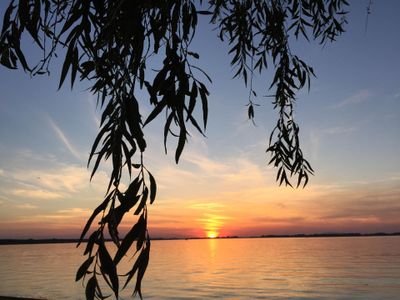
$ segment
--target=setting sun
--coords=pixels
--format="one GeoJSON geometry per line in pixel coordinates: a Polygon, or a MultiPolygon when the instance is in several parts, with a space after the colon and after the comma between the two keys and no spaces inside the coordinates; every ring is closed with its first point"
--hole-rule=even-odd
{"type": "Polygon", "coordinates": [[[218,237],[218,233],[213,231],[209,231],[208,233],[207,231],[207,237],[210,238],[214,238],[218,237]]]}

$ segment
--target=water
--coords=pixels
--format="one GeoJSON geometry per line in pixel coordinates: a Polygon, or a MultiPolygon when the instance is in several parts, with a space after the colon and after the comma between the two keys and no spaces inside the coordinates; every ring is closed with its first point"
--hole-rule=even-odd
{"type": "MultiPolygon", "coordinates": [[[[400,237],[347,237],[345,238],[299,238],[253,239],[190,240],[172,241],[153,241],[150,264],[143,283],[144,299],[364,299],[400,299],[400,237]]],[[[81,249],[76,249],[74,244],[43,244],[41,245],[20,245],[0,246],[0,295],[25,296],[49,299],[84,299],[84,290],[80,283],[74,283],[75,271],[82,261],[81,249]]],[[[132,286],[123,295],[121,299],[131,299],[132,286]]]]}

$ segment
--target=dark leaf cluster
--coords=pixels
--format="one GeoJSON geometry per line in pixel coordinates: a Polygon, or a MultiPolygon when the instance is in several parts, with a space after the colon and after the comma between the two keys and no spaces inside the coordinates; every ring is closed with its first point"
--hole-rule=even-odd
{"type": "Polygon", "coordinates": [[[306,185],[313,170],[300,150],[299,127],[294,120],[294,104],[297,92],[305,86],[310,86],[310,80],[314,73],[313,69],[290,50],[290,37],[315,39],[322,43],[333,41],[344,29],[347,2],[343,0],[220,0],[199,1],[185,0],[97,0],[93,1],[71,0],[12,0],[4,13],[0,39],[0,64],[11,69],[21,67],[31,75],[49,74],[49,64],[61,51],[63,59],[59,88],[67,81],[72,88],[77,79],[90,85],[89,89],[97,98],[102,111],[100,128],[90,153],[88,165],[92,166],[92,178],[103,160],[111,160],[112,168],[105,198],[93,212],[82,232],[81,242],[88,236],[84,253],[87,257],[78,270],[76,280],[86,280],[86,299],[106,299],[99,282],[104,281],[117,298],[121,286],[118,265],[126,256],[133,255],[135,259],[132,269],[127,273],[123,288],[136,276],[134,291],[142,298],[141,283],[149,261],[150,239],[147,227],[147,205],[155,200],[157,188],[155,179],[145,166],[144,155],[147,146],[143,128],[157,118],[165,118],[163,132],[166,152],[168,137],[176,140],[175,160],[177,164],[189,137],[190,128],[203,135],[207,125],[209,90],[206,85],[212,80],[196,63],[201,56],[190,47],[195,35],[199,17],[207,18],[217,27],[219,39],[227,42],[232,65],[235,69],[234,77],[240,77],[249,89],[248,116],[254,123],[257,94],[253,87],[253,76],[271,67],[275,73],[268,89],[273,91],[273,104],[278,113],[277,125],[271,134],[267,151],[272,155],[271,164],[278,168],[277,181],[291,186],[290,178],[297,176],[297,185],[306,185]],[[33,65],[26,59],[21,41],[25,33],[42,52],[42,58],[33,65]],[[137,215],[137,221],[122,239],[118,229],[126,214],[137,215]],[[146,118],[142,120],[141,107],[146,101],[153,108],[146,118]],[[122,178],[129,178],[127,188],[123,191],[122,178]],[[149,96],[138,99],[139,91],[143,91],[149,96]],[[111,245],[116,246],[116,254],[112,257],[111,245]],[[105,243],[106,238],[112,238],[112,244],[105,243]],[[152,66],[159,61],[163,63],[157,67],[152,66]],[[128,253],[133,248],[134,254],[128,253]]]}
{"type": "Polygon", "coordinates": [[[212,22],[216,24],[219,30],[219,36],[222,41],[227,40],[230,47],[229,52],[232,56],[231,63],[236,69],[235,77],[242,77],[245,84],[249,88],[248,107],[248,118],[254,122],[255,106],[254,99],[257,95],[253,88],[253,78],[256,72],[260,73],[269,66],[276,71],[268,89],[274,91],[272,96],[274,108],[280,113],[277,124],[271,134],[267,151],[271,154],[272,158],[269,163],[278,168],[277,177],[278,183],[292,186],[290,178],[297,176],[297,186],[306,185],[313,170],[301,151],[299,137],[299,127],[294,118],[294,105],[296,98],[296,93],[305,86],[310,87],[310,78],[315,76],[313,68],[292,52],[290,46],[290,38],[292,34],[296,39],[302,37],[309,41],[310,37],[322,43],[329,41],[334,41],[337,36],[344,32],[345,17],[348,12],[344,10],[348,5],[346,0],[283,0],[257,1],[248,0],[240,1],[216,1],[209,1],[212,11],[212,22]]]}

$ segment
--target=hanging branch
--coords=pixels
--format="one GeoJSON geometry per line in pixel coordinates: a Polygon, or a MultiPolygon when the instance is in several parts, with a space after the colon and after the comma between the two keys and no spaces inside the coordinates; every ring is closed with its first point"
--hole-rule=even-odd
{"type": "Polygon", "coordinates": [[[90,1],[68,0],[12,0],[4,13],[0,41],[0,64],[9,69],[21,68],[32,76],[50,74],[49,65],[62,47],[64,56],[60,76],[60,89],[69,76],[72,89],[77,78],[90,85],[90,90],[97,98],[102,111],[100,129],[91,149],[88,164],[92,169],[91,179],[103,161],[111,160],[112,169],[105,197],[89,218],[82,232],[78,246],[87,239],[84,253],[87,257],[77,271],[76,280],[86,281],[86,299],[106,299],[100,283],[104,281],[117,299],[121,288],[118,266],[126,256],[134,256],[134,263],[125,277],[124,289],[136,275],[134,293],[142,297],[141,283],[149,262],[150,238],[147,226],[149,205],[155,201],[157,189],[156,180],[145,166],[144,155],[147,147],[143,127],[161,115],[166,116],[163,132],[165,152],[168,138],[176,139],[175,161],[178,163],[189,136],[189,128],[193,127],[203,135],[207,125],[209,91],[204,81],[212,82],[210,78],[195,62],[201,57],[191,47],[200,16],[207,17],[219,28],[219,39],[228,41],[232,65],[235,69],[234,77],[242,78],[245,85],[249,85],[248,116],[254,123],[254,98],[258,97],[253,87],[253,79],[257,70],[261,73],[271,64],[275,74],[269,89],[274,89],[273,104],[278,113],[277,125],[271,134],[267,151],[272,155],[271,164],[278,168],[277,177],[279,184],[291,185],[290,178],[297,175],[297,186],[306,185],[313,170],[300,149],[299,126],[294,121],[295,94],[306,85],[310,87],[310,77],[315,76],[313,69],[289,50],[290,35],[308,40],[310,36],[324,44],[344,32],[345,16],[347,12],[342,9],[349,4],[344,0],[234,0],[228,1],[208,0],[208,10],[201,10],[203,2],[184,0],[149,1],[143,0],[102,0],[90,1]],[[21,45],[24,32],[42,52],[42,58],[33,67],[28,63],[21,45]],[[118,228],[126,215],[133,213],[137,221],[122,239],[118,228]],[[156,55],[162,58],[162,64],[157,71],[147,71],[146,67],[156,55]],[[139,106],[148,100],[153,109],[143,122],[139,106]],[[149,96],[138,99],[138,90],[145,90],[149,96]],[[122,190],[122,178],[127,178],[127,190],[122,190]],[[112,257],[110,249],[114,245],[117,253],[112,257]],[[202,119],[196,119],[199,110],[202,119]],[[105,243],[109,237],[113,243],[105,243]]]}

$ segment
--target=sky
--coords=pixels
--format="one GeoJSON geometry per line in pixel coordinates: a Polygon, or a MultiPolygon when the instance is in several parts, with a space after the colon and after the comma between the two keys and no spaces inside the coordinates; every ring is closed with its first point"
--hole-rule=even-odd
{"type": "MultiPolygon", "coordinates": [[[[310,91],[300,91],[295,109],[300,131],[302,150],[316,172],[305,189],[280,188],[275,181],[276,170],[267,165],[270,157],[264,152],[277,117],[269,98],[261,96],[270,93],[271,71],[256,79],[255,88],[258,93],[255,126],[247,118],[246,104],[248,91],[240,80],[234,79],[226,46],[217,40],[215,30],[202,20],[192,47],[200,54],[199,64],[212,78],[208,127],[205,138],[193,132],[177,166],[174,161],[174,142],[170,143],[168,155],[164,153],[162,138],[162,121],[146,126],[145,133],[149,145],[144,160],[158,182],[157,200],[149,208],[150,237],[248,236],[270,234],[323,233],[332,232],[400,232],[400,77],[400,38],[398,34],[400,1],[373,2],[366,29],[366,8],[369,1],[353,0],[351,5],[346,33],[335,42],[322,47],[316,43],[296,42],[292,50],[314,67],[317,77],[312,81],[310,91]]],[[[88,154],[97,132],[101,110],[97,108],[95,98],[87,91],[88,83],[79,83],[72,92],[68,85],[57,92],[61,61],[55,61],[51,75],[31,78],[21,70],[16,71],[0,68],[0,238],[77,238],[91,212],[103,199],[111,166],[105,162],[90,183],[90,170],[86,168],[88,154]]],[[[143,105],[141,113],[145,117],[150,113],[150,106],[143,105]]],[[[132,216],[122,226],[125,231],[135,220],[132,216]]],[[[25,41],[26,50],[36,56],[31,46],[25,41]]],[[[0,14],[4,13],[5,1],[0,3],[0,14]]]]}

